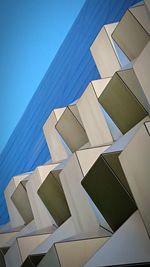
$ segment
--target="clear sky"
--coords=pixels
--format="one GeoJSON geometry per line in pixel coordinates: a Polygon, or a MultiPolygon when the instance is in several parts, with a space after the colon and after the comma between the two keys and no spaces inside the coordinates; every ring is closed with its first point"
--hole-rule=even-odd
{"type": "Polygon", "coordinates": [[[23,113],[32,96],[49,66],[57,51],[78,14],[85,0],[0,0],[0,152],[1,152],[23,113]]]}

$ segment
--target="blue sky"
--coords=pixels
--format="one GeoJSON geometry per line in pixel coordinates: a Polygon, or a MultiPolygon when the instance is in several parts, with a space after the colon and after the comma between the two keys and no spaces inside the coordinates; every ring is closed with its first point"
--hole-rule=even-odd
{"type": "Polygon", "coordinates": [[[46,71],[79,12],[85,0],[0,0],[0,152],[1,152],[20,118],[46,71]]]}

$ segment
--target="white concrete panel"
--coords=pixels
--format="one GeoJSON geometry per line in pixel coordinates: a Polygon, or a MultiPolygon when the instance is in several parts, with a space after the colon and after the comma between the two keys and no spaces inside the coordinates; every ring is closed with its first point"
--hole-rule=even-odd
{"type": "Polygon", "coordinates": [[[26,258],[27,258],[28,254],[29,256],[34,249],[35,251],[35,248],[45,241],[50,235],[51,234],[43,234],[39,235],[31,236],[22,237],[18,238],[18,244],[22,259],[23,263],[26,258]]]}
{"type": "Polygon", "coordinates": [[[139,81],[143,89],[145,95],[150,105],[150,90],[149,86],[150,80],[150,40],[143,50],[139,56],[136,60],[133,65],[134,70],[139,81]]]}
{"type": "Polygon", "coordinates": [[[7,252],[5,255],[5,257],[6,267],[20,267],[22,263],[22,260],[20,252],[18,248],[18,246],[17,242],[14,242],[14,243],[11,247],[7,252]]]}
{"type": "Polygon", "coordinates": [[[59,266],[64,267],[70,266],[73,267],[79,267],[83,266],[88,259],[93,256],[98,249],[109,239],[105,237],[98,238],[97,236],[97,238],[85,239],[72,241],[57,243],[55,244],[55,248],[57,252],[59,259],[61,265],[59,266]]]}
{"type": "Polygon", "coordinates": [[[113,234],[113,235],[104,245],[101,249],[97,251],[95,255],[83,266],[86,267],[95,267],[106,266],[119,265],[135,263],[149,262],[150,260],[150,241],[148,237],[147,233],[142,220],[138,211],[137,211],[113,234]]]}
{"type": "Polygon", "coordinates": [[[36,225],[34,220],[20,230],[17,235],[17,237],[21,236],[25,236],[26,235],[31,234],[31,233],[36,231],[36,225]]]}
{"type": "MultiPolygon", "coordinates": [[[[120,154],[119,159],[127,179],[129,185],[139,210],[143,219],[145,225],[150,237],[150,136],[145,125],[143,125],[136,134],[127,146],[124,151],[120,154]]],[[[146,124],[150,126],[150,122],[146,124]]]]}
{"type": "Polygon", "coordinates": [[[94,79],[91,83],[96,94],[96,95],[98,99],[100,95],[103,91],[111,79],[112,78],[102,78],[104,79],[95,80],[94,79]]]}
{"type": "Polygon", "coordinates": [[[43,127],[43,129],[47,144],[51,155],[52,161],[57,162],[55,161],[60,161],[66,158],[67,158],[70,153],[69,151],[64,144],[64,143],[62,140],[62,139],[58,133],[55,128],[55,126],[57,122],[63,113],[65,109],[66,108],[59,108],[61,109],[56,109],[53,111],[51,113],[43,127]]]}
{"type": "MultiPolygon", "coordinates": [[[[109,129],[102,110],[101,109],[97,98],[95,93],[94,86],[92,83],[90,83],[83,94],[80,98],[77,103],[77,107],[82,121],[88,137],[91,146],[102,145],[108,145],[112,143],[113,139],[109,129]]],[[[100,82],[101,80],[98,81],[99,86],[101,86],[100,82]]],[[[102,87],[103,85],[103,80],[102,82],[102,87]]],[[[94,85],[96,82],[95,80],[94,85]]]]}
{"type": "Polygon", "coordinates": [[[148,116],[147,116],[135,126],[129,131],[118,140],[112,144],[113,145],[109,147],[105,152],[107,153],[111,152],[120,151],[124,149],[125,149],[125,148],[131,140],[136,133],[145,122],[150,120],[150,117],[148,116]]]}
{"type": "Polygon", "coordinates": [[[98,146],[100,147],[95,147],[87,149],[84,149],[76,151],[76,155],[79,162],[80,167],[84,176],[85,176],[97,159],[100,155],[101,154],[109,148],[109,146],[102,146],[104,147],[98,146]]]}
{"type": "Polygon", "coordinates": [[[15,230],[10,230],[13,232],[5,233],[0,234],[0,247],[10,247],[15,241],[17,237],[22,236],[28,235],[35,232],[36,230],[36,226],[34,221],[33,221],[27,225],[26,226],[22,228],[18,228],[15,230]]]}
{"type": "Polygon", "coordinates": [[[54,233],[50,236],[39,246],[32,252],[32,256],[34,254],[47,253],[47,251],[51,248],[54,243],[60,241],[64,239],[66,239],[76,234],[76,232],[72,218],[70,216],[70,218],[57,229],[56,229],[54,233]]]}
{"type": "Polygon", "coordinates": [[[0,248],[4,247],[8,247],[11,246],[18,232],[11,232],[7,233],[1,233],[0,236],[0,248]]]}
{"type": "Polygon", "coordinates": [[[45,240],[51,234],[42,234],[44,235],[26,236],[17,238],[16,240],[5,255],[6,267],[21,267],[22,264],[27,257],[27,256],[31,254],[32,250],[33,250],[45,240]]]}
{"type": "Polygon", "coordinates": [[[103,27],[97,36],[92,45],[90,49],[95,62],[99,72],[101,76],[101,78],[111,77],[115,72],[121,68],[121,65],[119,61],[118,57],[116,53],[116,50],[113,44],[113,41],[111,37],[111,33],[113,32],[116,27],[117,23],[113,23],[108,25],[103,26],[103,27]]]}

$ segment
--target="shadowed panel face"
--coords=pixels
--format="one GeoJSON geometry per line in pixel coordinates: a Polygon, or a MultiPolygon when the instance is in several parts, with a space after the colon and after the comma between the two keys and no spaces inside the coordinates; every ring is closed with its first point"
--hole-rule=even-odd
{"type": "Polygon", "coordinates": [[[131,214],[136,210],[136,206],[134,201],[122,185],[120,180],[117,176],[119,173],[119,169],[117,175],[111,168],[102,155],[101,155],[96,162],[92,167],[83,180],[82,183],[83,186],[94,202],[112,229],[112,230],[116,231],[131,214]]]}
{"type": "Polygon", "coordinates": [[[140,9],[141,15],[141,17],[146,16],[146,10],[144,10],[144,6],[140,6],[132,9],[126,12],[125,14],[119,23],[112,35],[112,37],[127,56],[130,60],[132,60],[136,58],[141,52],[147,43],[149,41],[150,37],[148,33],[139,22],[136,18],[131,12],[132,10],[136,12],[136,9],[140,9]]]}
{"type": "Polygon", "coordinates": [[[23,219],[26,225],[27,224],[29,223],[34,219],[30,203],[28,197],[25,185],[26,183],[24,180],[22,183],[21,181],[15,191],[11,197],[12,200],[19,212],[23,219]]]}
{"type": "Polygon", "coordinates": [[[42,260],[39,265],[39,267],[51,266],[54,267],[60,267],[60,264],[57,252],[56,251],[55,245],[54,244],[42,260]]]}
{"type": "Polygon", "coordinates": [[[105,161],[107,165],[108,163],[110,170],[111,168],[113,173],[114,171],[114,173],[117,177],[121,183],[125,188],[129,194],[130,194],[133,198],[132,193],[128,184],[127,180],[125,176],[122,168],[118,157],[119,157],[119,156],[122,151],[117,151],[115,152],[107,153],[103,153],[103,158],[105,161]]]}
{"type": "Polygon", "coordinates": [[[51,171],[41,186],[38,191],[38,194],[45,205],[54,219],[58,226],[59,226],[63,223],[71,216],[66,199],[59,179],[59,175],[58,175],[60,171],[56,170],[58,171],[51,171]]]}
{"type": "Polygon", "coordinates": [[[0,267],[6,267],[5,261],[4,258],[4,254],[2,249],[0,249],[0,267]]]}
{"type": "Polygon", "coordinates": [[[38,266],[38,265],[45,255],[46,254],[40,254],[38,255],[31,255],[27,257],[27,258],[22,265],[22,267],[29,267],[38,266]]]}
{"type": "Polygon", "coordinates": [[[59,120],[56,125],[56,128],[72,152],[76,151],[77,150],[88,142],[88,138],[86,133],[80,121],[80,116],[78,113],[78,111],[75,105],[74,104],[74,109],[69,107],[66,108],[66,109],[59,120]]]}
{"type": "Polygon", "coordinates": [[[9,249],[9,247],[2,247],[1,249],[0,247],[1,252],[5,255],[9,249]]]}
{"type": "Polygon", "coordinates": [[[119,157],[120,162],[123,169],[132,192],[136,203],[141,215],[149,236],[150,238],[150,191],[149,193],[150,185],[150,139],[149,130],[150,122],[146,122],[137,132],[129,143],[119,157]]]}
{"type": "Polygon", "coordinates": [[[108,236],[104,237],[100,236],[94,237],[94,236],[90,238],[84,238],[80,236],[73,237],[72,240],[67,240],[59,242],[56,242],[50,249],[44,258],[38,266],[41,267],[49,266],[56,267],[60,266],[63,267],[77,267],[84,266],[84,264],[88,261],[90,257],[94,255],[98,248],[99,249],[107,241],[109,237],[108,236]]]}
{"type": "Polygon", "coordinates": [[[8,247],[6,248],[0,248],[0,267],[6,267],[5,259],[5,255],[9,248],[8,247]]]}
{"type": "Polygon", "coordinates": [[[117,73],[115,73],[111,80],[108,84],[103,92],[99,98],[100,103],[107,112],[112,119],[121,131],[122,133],[126,133],[128,131],[144,118],[147,114],[146,110],[145,110],[141,104],[127,86],[117,73]]]}

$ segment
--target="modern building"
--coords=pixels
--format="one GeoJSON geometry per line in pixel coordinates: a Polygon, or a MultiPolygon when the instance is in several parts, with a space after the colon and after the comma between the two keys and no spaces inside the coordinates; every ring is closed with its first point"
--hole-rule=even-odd
{"type": "Polygon", "coordinates": [[[75,267],[126,266],[150,266],[150,166],[149,162],[150,154],[150,96],[149,92],[150,66],[150,4],[148,0],[142,2],[131,0],[87,0],[27,108],[0,157],[0,186],[1,190],[0,201],[0,266],[5,267],[35,266],[44,267],[52,266],[75,267]]]}

